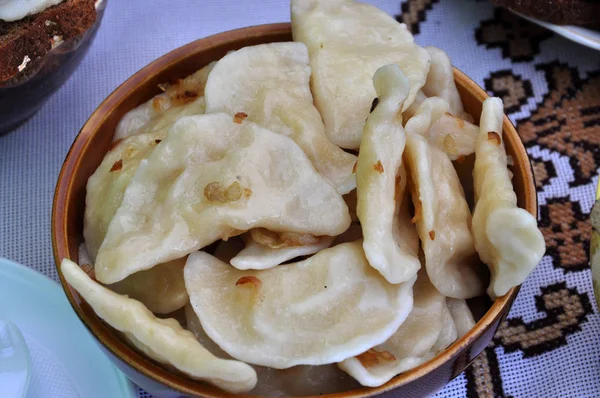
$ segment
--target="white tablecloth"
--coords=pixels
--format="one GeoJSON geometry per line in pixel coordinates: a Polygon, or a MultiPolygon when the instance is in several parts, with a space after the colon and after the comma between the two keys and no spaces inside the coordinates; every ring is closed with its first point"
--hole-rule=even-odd
{"type": "MultiPolygon", "coordinates": [[[[592,205],[600,156],[600,54],[551,34],[483,1],[462,1],[412,0],[401,4],[400,0],[370,0],[393,16],[405,11],[403,20],[411,26],[420,44],[437,46],[447,51],[456,65],[489,91],[504,98],[507,112],[518,128],[532,157],[539,188],[540,220],[548,245],[548,253],[523,287],[506,323],[493,343],[469,370],[448,385],[435,397],[481,397],[502,396],[525,397],[600,397],[600,321],[593,298],[587,255],[591,227],[586,221],[592,205]]],[[[108,94],[132,74],[157,57],[185,43],[219,32],[245,26],[289,20],[289,4],[283,0],[250,1],[134,0],[125,1],[109,0],[105,18],[89,54],[68,82],[53,96],[36,116],[12,133],[0,138],[0,255],[27,265],[56,279],[56,273],[51,250],[50,221],[53,192],[60,167],[72,141],[87,117],[108,94]]]]}

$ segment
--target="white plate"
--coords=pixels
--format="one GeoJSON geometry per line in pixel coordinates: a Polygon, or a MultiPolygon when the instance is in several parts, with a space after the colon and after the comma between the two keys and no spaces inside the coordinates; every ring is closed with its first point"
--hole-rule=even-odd
{"type": "Polygon", "coordinates": [[[600,31],[591,30],[586,28],[568,25],[556,25],[523,15],[515,12],[518,15],[534,23],[553,31],[558,34],[566,38],[596,50],[600,50],[600,31]]]}
{"type": "MultiPolygon", "coordinates": [[[[109,360],[102,352],[76,315],[59,284],[39,273],[11,261],[0,258],[0,319],[10,320],[18,326],[24,336],[31,355],[31,372],[27,398],[69,398],[73,397],[94,398],[118,397],[131,398],[136,396],[134,386],[109,360]]],[[[2,386],[0,386],[0,397],[2,397],[2,386]]]]}

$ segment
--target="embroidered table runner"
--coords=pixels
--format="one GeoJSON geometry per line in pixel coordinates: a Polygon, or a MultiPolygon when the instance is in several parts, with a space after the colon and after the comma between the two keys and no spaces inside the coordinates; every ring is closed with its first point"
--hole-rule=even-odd
{"type": "MultiPolygon", "coordinates": [[[[600,395],[600,320],[593,296],[588,259],[591,227],[587,219],[593,203],[600,157],[600,53],[569,41],[484,1],[392,0],[372,0],[373,3],[409,26],[419,44],[439,46],[450,55],[454,64],[490,93],[503,98],[506,112],[516,126],[531,157],[537,183],[540,212],[540,226],[546,238],[548,253],[524,285],[506,321],[491,344],[469,368],[434,397],[596,397],[600,395]]],[[[54,95],[37,115],[14,132],[0,139],[0,256],[15,260],[57,279],[49,236],[52,196],[62,162],[78,130],[98,104],[115,88],[137,70],[161,55],[192,40],[239,27],[265,23],[289,21],[289,3],[281,0],[251,1],[232,0],[124,1],[110,0],[95,42],[86,58],[70,80],[54,95]]],[[[390,398],[399,396],[391,391],[383,396],[390,398]]],[[[150,396],[140,390],[140,397],[150,396]]]]}

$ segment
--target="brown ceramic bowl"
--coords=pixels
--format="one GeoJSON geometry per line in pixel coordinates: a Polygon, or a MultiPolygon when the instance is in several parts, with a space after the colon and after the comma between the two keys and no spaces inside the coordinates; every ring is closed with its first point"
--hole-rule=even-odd
{"type": "MultiPolygon", "coordinates": [[[[173,372],[133,350],[109,327],[100,320],[92,310],[66,282],[58,267],[63,257],[78,261],[78,246],[83,241],[82,230],[87,180],[98,166],[110,146],[114,129],[121,117],[129,110],[159,93],[158,84],[188,75],[214,60],[221,58],[229,51],[252,45],[291,40],[290,23],[281,23],[250,27],[219,34],[187,44],[163,56],[136,73],[111,94],[90,117],[75,140],[64,162],[58,181],[53,204],[52,233],[54,256],[61,282],[69,301],[82,321],[116,365],[136,383],[153,393],[165,396],[175,396],[179,393],[196,397],[223,397],[229,395],[215,388],[173,372]]],[[[426,397],[440,389],[453,378],[460,374],[490,342],[497,328],[508,312],[519,288],[515,288],[492,303],[484,298],[474,305],[483,307],[482,315],[475,328],[441,354],[424,364],[400,375],[379,388],[363,388],[332,395],[339,397],[367,397],[393,389],[403,397],[426,397]]],[[[536,216],[537,206],[534,180],[526,151],[512,123],[505,116],[503,125],[506,148],[515,161],[513,183],[520,206],[536,216]]],[[[486,93],[463,73],[455,69],[454,76],[466,109],[478,120],[486,93]]]]}

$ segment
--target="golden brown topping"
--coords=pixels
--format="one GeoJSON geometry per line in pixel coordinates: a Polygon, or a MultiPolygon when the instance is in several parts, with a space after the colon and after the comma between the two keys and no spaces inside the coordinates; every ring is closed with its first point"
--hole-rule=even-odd
{"type": "Polygon", "coordinates": [[[123,163],[122,159],[120,159],[114,163],[111,168],[109,172],[111,172],[118,171],[122,169],[123,163]]]}
{"type": "Polygon", "coordinates": [[[163,140],[157,139],[156,139],[155,142],[157,144],[158,144],[163,140]]]}
{"type": "Polygon", "coordinates": [[[411,221],[413,224],[420,220],[422,216],[422,203],[420,199],[419,198],[415,204],[415,213],[411,221]]]}
{"type": "Polygon", "coordinates": [[[401,180],[401,175],[399,174],[397,174],[395,180],[395,184],[396,186],[400,184],[401,180]]]}
{"type": "Polygon", "coordinates": [[[235,114],[233,119],[234,123],[241,124],[244,119],[248,117],[248,115],[244,112],[239,112],[235,114]]]}
{"type": "Polygon", "coordinates": [[[255,287],[256,288],[260,288],[262,284],[262,282],[258,277],[254,276],[246,276],[242,277],[236,282],[235,286],[249,284],[255,287]]]}
{"type": "Polygon", "coordinates": [[[397,359],[392,354],[386,351],[377,351],[374,349],[369,349],[369,350],[357,356],[356,357],[365,368],[369,368],[378,365],[393,362],[397,359]]]}
{"type": "Polygon", "coordinates": [[[491,131],[489,132],[488,133],[488,141],[492,141],[494,143],[499,147],[502,142],[500,135],[498,133],[491,131]]]}
{"type": "Polygon", "coordinates": [[[432,241],[435,240],[435,232],[436,231],[432,230],[430,231],[429,232],[429,236],[432,241]]]}
{"type": "Polygon", "coordinates": [[[381,174],[384,173],[384,168],[380,160],[378,160],[373,166],[374,170],[375,170],[381,174]]]}
{"type": "Polygon", "coordinates": [[[461,129],[465,127],[465,122],[464,120],[460,118],[456,118],[458,121],[458,127],[461,129]]]}
{"type": "Polygon", "coordinates": [[[457,153],[456,142],[453,136],[449,134],[444,137],[443,142],[444,149],[447,153],[451,154],[455,154],[457,153]]]}
{"type": "Polygon", "coordinates": [[[244,189],[244,194],[247,198],[251,196],[253,192],[252,191],[251,189],[245,188],[244,189]]]}
{"type": "Polygon", "coordinates": [[[250,231],[251,236],[254,241],[262,245],[273,248],[304,246],[315,244],[319,242],[319,238],[308,234],[302,234],[291,232],[286,232],[278,233],[262,228],[257,228],[250,231]]]}
{"type": "Polygon", "coordinates": [[[357,160],[354,164],[352,171],[352,174],[355,174],[357,170],[357,160]]]}
{"type": "Polygon", "coordinates": [[[189,90],[184,90],[183,92],[179,92],[176,94],[175,101],[176,104],[185,104],[193,102],[193,101],[199,97],[199,93],[195,91],[189,90]]]}
{"type": "Polygon", "coordinates": [[[163,109],[163,105],[167,100],[163,97],[155,97],[152,101],[152,107],[155,113],[162,113],[163,109]]]}
{"type": "Polygon", "coordinates": [[[119,139],[111,143],[110,147],[109,147],[108,151],[112,151],[115,147],[123,141],[123,139],[119,139]]]}
{"type": "Polygon", "coordinates": [[[206,185],[204,189],[204,195],[209,201],[223,203],[229,203],[234,202],[240,199],[243,195],[244,191],[239,182],[235,181],[229,185],[225,187],[223,183],[219,182],[213,182],[206,185]]]}
{"type": "Polygon", "coordinates": [[[398,200],[398,197],[403,193],[400,191],[401,175],[399,174],[397,174],[395,178],[395,185],[394,200],[398,200]]]}

